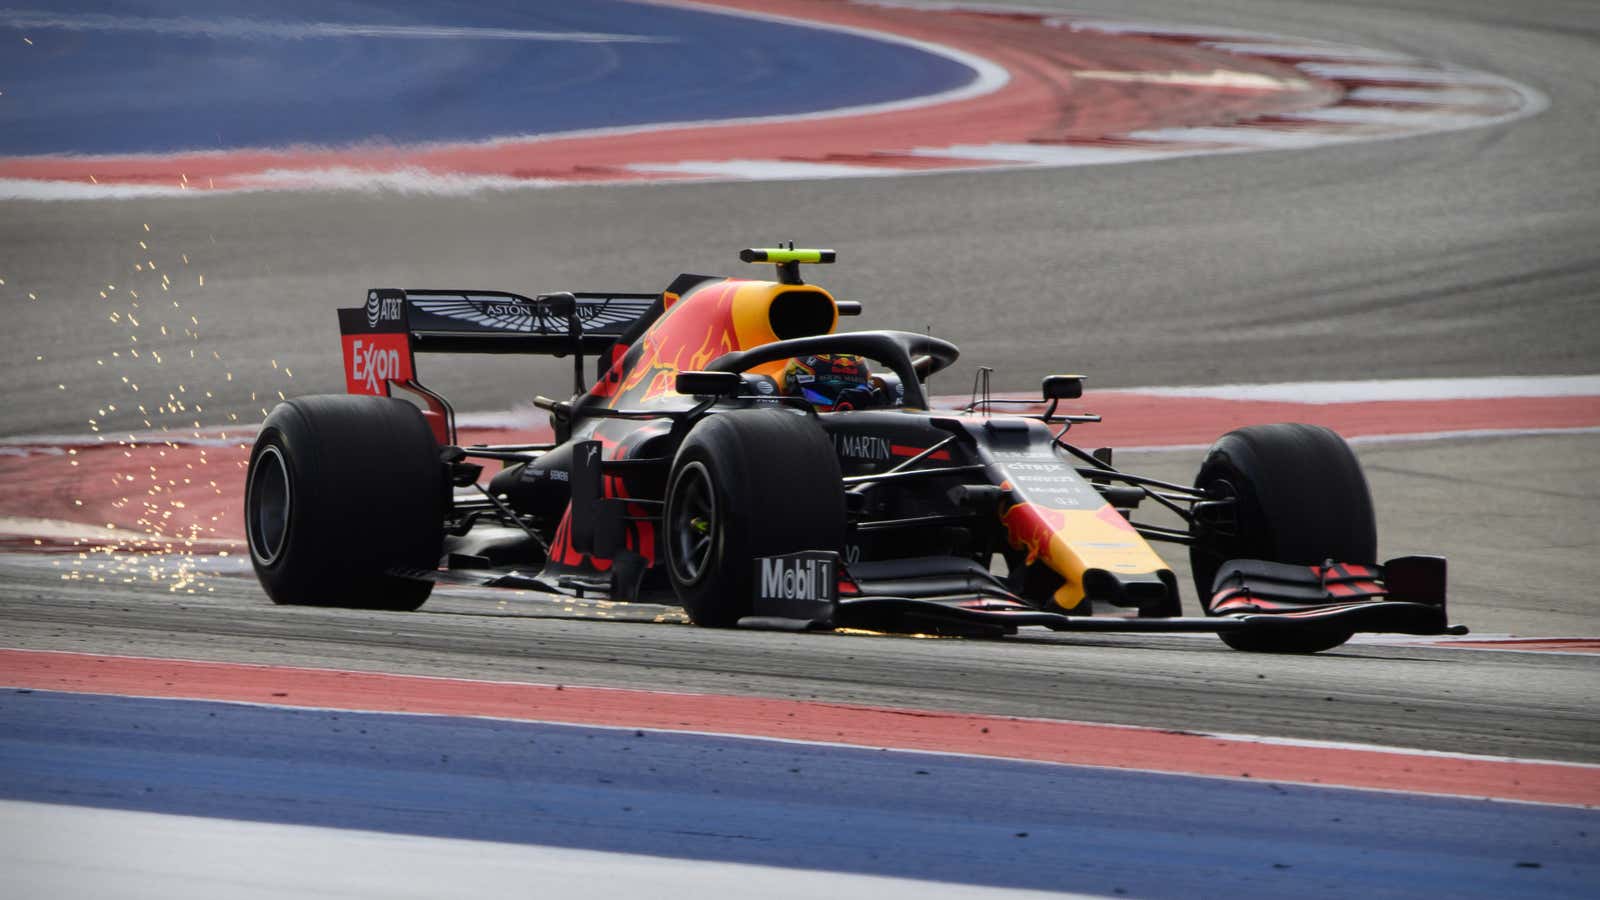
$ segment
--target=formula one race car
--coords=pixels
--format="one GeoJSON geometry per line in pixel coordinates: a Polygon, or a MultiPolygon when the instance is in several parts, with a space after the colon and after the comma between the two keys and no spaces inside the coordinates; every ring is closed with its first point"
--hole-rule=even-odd
{"type": "Polygon", "coordinates": [[[743,250],[742,260],[777,265],[776,281],[682,274],[662,293],[554,293],[531,298],[497,291],[371,290],[364,307],[339,309],[348,395],[292,398],[267,416],[250,458],[245,511],[253,567],[274,602],[402,610],[419,608],[437,581],[460,581],[614,600],[680,604],[698,626],[885,630],[995,637],[1029,625],[1065,631],[1205,631],[1244,651],[1313,652],[1340,645],[1355,632],[1465,633],[1446,622],[1444,559],[1408,556],[1377,565],[1374,512],[1358,461],[1341,438],[1325,428],[1288,424],[1242,428],[1216,441],[1191,487],[1119,471],[1107,450],[1087,451],[1066,440],[1069,428],[1099,417],[1058,412],[1061,402],[1081,397],[1080,376],[1047,376],[1038,401],[994,400],[984,388],[960,409],[931,410],[924,382],[956,361],[957,347],[933,336],[895,331],[837,332],[838,321],[861,308],[801,279],[800,263],[832,263],[834,252],[790,249],[743,250]],[[571,399],[534,401],[550,414],[553,444],[458,446],[452,407],[415,377],[414,354],[430,352],[570,355],[575,385],[571,399]],[[1204,616],[1182,616],[1177,578],[1146,541],[1187,546],[1204,616]],[[1148,525],[1131,518],[1142,503],[1180,516],[1183,527],[1148,525]],[[587,357],[598,357],[593,382],[584,377],[587,357]]]}

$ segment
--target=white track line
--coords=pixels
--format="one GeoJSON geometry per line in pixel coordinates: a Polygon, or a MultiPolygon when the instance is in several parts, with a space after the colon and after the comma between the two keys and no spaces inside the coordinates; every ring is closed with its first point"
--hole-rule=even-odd
{"type": "MultiPolygon", "coordinates": [[[[1345,440],[1352,445],[1373,445],[1438,441],[1561,436],[1574,436],[1600,434],[1600,427],[1524,427],[1503,429],[1486,429],[1345,436],[1345,440]]],[[[1210,443],[1168,444],[1117,446],[1117,453],[1151,452],[1168,452],[1199,453],[1209,449],[1210,443]]]]}
{"type": "Polygon", "coordinates": [[[1275,128],[1251,125],[1183,128],[1169,128],[1137,131],[1129,133],[1128,138],[1158,142],[1178,142],[1182,141],[1209,142],[1241,148],[1262,149],[1293,149],[1323,146],[1340,142],[1362,140],[1361,136],[1350,132],[1332,133],[1306,128],[1275,128]]]}
{"type": "Polygon", "coordinates": [[[1585,396],[1595,397],[1600,404],[1600,375],[1570,376],[1509,376],[1399,379],[1201,386],[1150,387],[1115,389],[1095,393],[1107,393],[1319,404],[1378,401],[1463,400],[1585,396]]]}
{"type": "Polygon", "coordinates": [[[1134,147],[1128,148],[1111,146],[1010,143],[979,145],[955,145],[944,147],[918,147],[910,151],[913,155],[925,157],[942,157],[1026,164],[1048,167],[1115,164],[1163,159],[1196,153],[1199,149],[1150,149],[1134,147]]]}
{"type": "Polygon", "coordinates": [[[1202,46],[1243,56],[1280,57],[1308,60],[1326,59],[1344,62],[1365,61],[1375,63],[1391,63],[1408,61],[1410,57],[1400,54],[1347,45],[1299,43],[1204,41],[1200,41],[1202,46]]]}
{"type": "Polygon", "coordinates": [[[843,900],[977,900],[984,898],[1089,898],[1082,895],[790,867],[318,826],[0,800],[0,829],[8,836],[0,857],[16,897],[163,898],[167,900],[209,900],[216,897],[641,897],[688,900],[720,896],[804,900],[821,896],[843,900]]]}
{"type": "MultiPolygon", "coordinates": [[[[1109,34],[1198,40],[1208,38],[1230,38],[1242,41],[1273,40],[1278,36],[1238,29],[1201,27],[1196,26],[1074,17],[1070,16],[1057,16],[1046,20],[1046,24],[1055,27],[1099,32],[1109,34]]],[[[968,8],[961,4],[950,4],[949,8],[957,9],[968,8]]],[[[1003,11],[1003,7],[991,6],[992,11],[1003,11]]],[[[1023,7],[1009,7],[1013,11],[1021,11],[1023,7]]]]}
{"type": "Polygon", "coordinates": [[[802,179],[850,177],[867,177],[902,174],[891,168],[793,160],[763,160],[731,159],[724,160],[690,161],[666,163],[634,163],[627,166],[628,170],[648,174],[678,174],[710,177],[719,180],[745,180],[776,181],[802,179]]]}
{"type": "Polygon", "coordinates": [[[1418,131],[1431,130],[1454,130],[1474,127],[1483,123],[1484,116],[1446,110],[1397,109],[1378,107],[1362,107],[1345,105],[1310,111],[1284,114],[1281,118],[1290,120],[1323,123],[1392,126],[1418,131]]]}
{"type": "Polygon", "coordinates": [[[1490,105],[1504,101],[1504,92],[1491,89],[1460,87],[1393,87],[1361,86],[1347,92],[1347,99],[1355,101],[1405,103],[1464,106],[1470,107],[1490,105]]]}
{"type": "Polygon", "coordinates": [[[1296,67],[1315,76],[1334,80],[1429,84],[1503,86],[1506,82],[1497,76],[1468,70],[1440,68],[1428,65],[1419,60],[1413,65],[1372,65],[1302,62],[1296,67]]]}

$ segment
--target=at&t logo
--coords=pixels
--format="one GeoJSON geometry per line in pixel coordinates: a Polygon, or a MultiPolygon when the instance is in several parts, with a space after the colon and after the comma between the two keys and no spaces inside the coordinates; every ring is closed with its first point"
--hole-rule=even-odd
{"type": "Polygon", "coordinates": [[[399,297],[382,297],[376,292],[370,292],[364,307],[369,327],[376,328],[380,321],[397,321],[401,318],[403,298],[399,297]]]}

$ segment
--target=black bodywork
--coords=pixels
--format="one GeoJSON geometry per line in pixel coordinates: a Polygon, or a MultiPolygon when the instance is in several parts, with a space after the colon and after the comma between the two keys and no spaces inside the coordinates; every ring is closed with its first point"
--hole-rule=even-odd
{"type": "MultiPolygon", "coordinates": [[[[1279,634],[1286,649],[1300,648],[1306,635],[1378,630],[1422,634],[1463,633],[1446,621],[1443,559],[1416,556],[1364,567],[1357,592],[1313,564],[1268,570],[1228,567],[1200,598],[1204,616],[1182,616],[1178,583],[1169,568],[1094,564],[1093,552],[1064,561],[1070,522],[1109,519],[1136,539],[1189,547],[1235,526],[1240,500],[1223,487],[1181,485],[1118,470],[1109,450],[1085,450],[1068,440],[1069,430],[1099,418],[1058,412],[1082,387],[1077,378],[1048,378],[1038,401],[994,399],[980,386],[962,409],[932,410],[923,388],[928,376],[955,363],[956,347],[932,336],[890,331],[786,335],[773,312],[775,341],[716,355],[699,368],[673,371],[678,393],[636,408],[619,402],[618,380],[637,362],[643,337],[674,300],[725,280],[683,275],[664,294],[560,294],[529,298],[499,292],[383,291],[373,296],[399,297],[410,351],[547,353],[572,356],[575,394],[570,401],[536,400],[549,414],[556,440],[546,444],[459,446],[450,406],[413,378],[393,385],[416,393],[436,415],[441,458],[455,490],[444,523],[446,552],[438,570],[393,572],[407,578],[458,581],[629,601],[675,603],[674,585],[662,563],[667,487],[686,435],[710,417],[760,410],[784,410],[815,422],[834,447],[847,516],[844,546],[792,546],[789,553],[745,561],[773,578],[821,563],[835,576],[825,590],[796,597],[759,589],[740,625],[775,628],[852,628],[971,635],[1006,635],[1022,625],[1081,631],[1249,633],[1267,650],[1279,634]],[[778,360],[817,353],[855,353],[875,360],[896,400],[891,408],[819,414],[802,400],[781,396],[759,369],[778,360]],[[1054,530],[1022,521],[1015,511],[1030,504],[1056,515],[1054,530]],[[1178,518],[1177,527],[1139,522],[1137,510],[1160,507],[1178,518]],[[1225,574],[1234,603],[1226,612],[1210,605],[1225,574]],[[598,357],[594,379],[585,377],[584,358],[598,357]]],[[[801,313],[788,311],[789,330],[817,330],[801,313]]],[[[840,316],[860,311],[858,305],[829,299],[840,316]]],[[[352,315],[344,328],[347,336],[363,327],[352,315]]]]}

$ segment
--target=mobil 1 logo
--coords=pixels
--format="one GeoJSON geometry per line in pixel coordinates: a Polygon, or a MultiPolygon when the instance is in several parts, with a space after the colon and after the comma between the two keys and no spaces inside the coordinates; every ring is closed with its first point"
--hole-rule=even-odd
{"type": "Polygon", "coordinates": [[[827,551],[806,551],[780,556],[755,558],[755,593],[752,610],[755,616],[820,621],[830,620],[838,599],[839,553],[827,551]]]}

